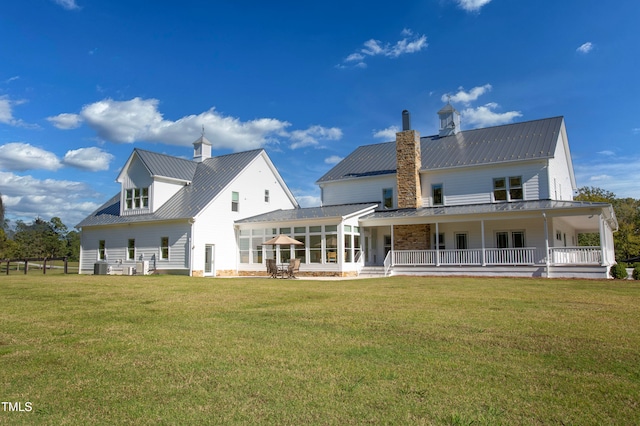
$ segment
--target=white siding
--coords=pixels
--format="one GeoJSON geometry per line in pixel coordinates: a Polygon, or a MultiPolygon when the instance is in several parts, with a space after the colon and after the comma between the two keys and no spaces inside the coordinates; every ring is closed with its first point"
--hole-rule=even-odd
{"type": "Polygon", "coordinates": [[[159,179],[155,179],[152,185],[150,192],[150,203],[151,211],[153,212],[157,211],[160,207],[174,195],[185,185],[174,182],[169,182],[159,179]]]}
{"type": "Polygon", "coordinates": [[[568,160],[562,133],[558,137],[558,141],[556,145],[556,149],[553,158],[549,160],[549,173],[550,179],[549,184],[550,198],[557,200],[573,200],[573,188],[568,164],[568,160]]]}
{"type": "Polygon", "coordinates": [[[393,188],[394,202],[395,207],[397,204],[397,195],[396,174],[381,177],[379,176],[364,178],[358,178],[345,181],[327,183],[323,184],[322,201],[322,205],[336,205],[354,203],[377,202],[382,202],[382,190],[385,188],[393,188]]]}
{"type": "Polygon", "coordinates": [[[468,167],[456,169],[428,172],[423,172],[421,176],[423,203],[425,207],[432,206],[431,188],[433,184],[443,184],[444,205],[463,205],[487,203],[492,202],[493,184],[493,178],[515,176],[522,176],[523,181],[524,199],[529,200],[540,199],[540,180],[545,178],[546,170],[544,161],[509,163],[502,165],[495,165],[488,167],[468,167]]]}
{"type": "Polygon", "coordinates": [[[194,228],[193,244],[195,248],[192,267],[194,271],[204,270],[204,247],[208,244],[215,244],[215,271],[237,271],[238,255],[234,225],[234,221],[279,209],[290,209],[295,207],[269,166],[263,157],[259,156],[226,188],[222,191],[214,201],[197,216],[194,228]],[[238,192],[240,200],[238,213],[231,211],[232,192],[238,192]],[[266,203],[264,198],[265,190],[269,190],[270,201],[266,203]]]}
{"type": "Polygon", "coordinates": [[[142,259],[149,261],[151,268],[167,270],[188,270],[188,258],[184,256],[188,248],[189,224],[185,221],[179,222],[146,224],[142,223],[134,226],[124,225],[96,227],[89,227],[82,230],[82,257],[80,265],[81,272],[92,273],[94,264],[98,259],[99,240],[104,240],[106,259],[109,264],[115,264],[121,261],[124,265],[135,266],[136,261],[142,259]],[[169,237],[169,260],[160,260],[161,237],[169,237]],[[135,239],[135,260],[127,260],[128,239],[135,239]]]}

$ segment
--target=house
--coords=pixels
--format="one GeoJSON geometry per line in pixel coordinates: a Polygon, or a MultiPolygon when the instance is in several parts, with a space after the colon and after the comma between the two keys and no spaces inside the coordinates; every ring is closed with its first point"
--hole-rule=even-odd
{"type": "Polygon", "coordinates": [[[273,211],[235,221],[239,254],[238,273],[244,276],[264,271],[264,258],[275,258],[281,262],[293,257],[301,259],[300,274],[352,276],[379,271],[385,274],[524,276],[606,278],[614,259],[613,232],[617,231],[617,222],[611,204],[573,201],[577,189],[564,119],[557,117],[466,131],[460,131],[460,114],[448,104],[438,112],[440,127],[438,135],[421,137],[418,131],[411,129],[409,112],[403,111],[402,131],[397,133],[395,141],[359,147],[318,180],[321,191],[322,207],[273,211]],[[261,244],[275,234],[286,234],[302,242],[304,246],[269,247],[261,244]],[[580,233],[597,233],[600,237],[600,246],[590,247],[577,246],[580,233]]]}
{"type": "Polygon", "coordinates": [[[152,271],[200,276],[220,276],[237,275],[237,254],[234,221],[279,209],[295,210],[300,206],[263,149],[211,157],[211,144],[203,135],[194,144],[193,160],[182,159],[135,148],[117,178],[121,186],[121,191],[77,225],[81,232],[80,273],[94,273],[97,264],[106,263],[109,272],[131,273],[135,267],[137,273],[152,271]]]}

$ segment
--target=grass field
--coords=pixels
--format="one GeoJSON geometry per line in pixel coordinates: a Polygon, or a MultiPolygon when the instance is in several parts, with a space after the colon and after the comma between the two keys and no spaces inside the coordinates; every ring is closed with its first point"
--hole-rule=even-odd
{"type": "Polygon", "coordinates": [[[385,279],[329,281],[250,279],[202,279],[166,276],[131,277],[60,275],[0,275],[0,401],[13,403],[0,407],[0,424],[326,424],[561,425],[640,424],[640,284],[633,281],[608,281],[392,277],[385,279]]]}

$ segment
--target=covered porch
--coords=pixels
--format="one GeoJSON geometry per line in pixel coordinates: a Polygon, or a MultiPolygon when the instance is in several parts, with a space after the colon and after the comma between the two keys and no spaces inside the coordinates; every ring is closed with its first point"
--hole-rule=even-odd
{"type": "Polygon", "coordinates": [[[385,275],[403,274],[424,275],[521,276],[607,278],[610,266],[614,264],[613,235],[617,225],[611,206],[603,203],[538,201],[507,204],[500,204],[379,211],[361,220],[365,238],[364,256],[366,268],[382,267],[385,275]],[[582,246],[578,244],[579,234],[598,234],[599,246],[582,246]]]}

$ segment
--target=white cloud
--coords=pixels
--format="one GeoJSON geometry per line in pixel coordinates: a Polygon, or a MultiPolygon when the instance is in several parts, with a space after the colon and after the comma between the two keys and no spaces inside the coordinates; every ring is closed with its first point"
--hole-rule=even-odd
{"type": "Polygon", "coordinates": [[[461,111],[461,119],[464,124],[469,124],[476,127],[484,127],[505,124],[511,122],[514,118],[523,116],[519,111],[511,111],[502,113],[498,113],[494,111],[498,106],[496,103],[488,103],[486,105],[474,108],[467,108],[461,111]]]}
{"type": "Polygon", "coordinates": [[[17,80],[20,79],[20,76],[14,76],[12,77],[11,77],[5,80],[4,83],[8,83],[7,84],[17,80]]]}
{"type": "Polygon", "coordinates": [[[102,150],[102,149],[95,147],[90,147],[86,148],[82,148],[68,151],[65,155],[63,161],[64,164],[72,167],[92,171],[101,171],[108,170],[110,162],[114,159],[113,155],[102,150]]]}
{"type": "Polygon", "coordinates": [[[37,128],[40,126],[27,124],[22,120],[13,118],[13,106],[22,104],[27,102],[24,100],[12,100],[6,95],[2,95],[4,96],[0,96],[0,123],[7,124],[12,126],[30,128],[37,128]]]}
{"type": "Polygon", "coordinates": [[[590,42],[586,42],[577,48],[576,51],[580,53],[585,54],[589,53],[593,48],[594,47],[592,43],[590,42]]]}
{"type": "Polygon", "coordinates": [[[640,134],[640,128],[633,128],[632,131],[632,133],[636,134],[640,134]]]}
{"type": "Polygon", "coordinates": [[[604,150],[596,153],[606,156],[615,156],[615,152],[610,150],[604,150]]]}
{"type": "Polygon", "coordinates": [[[39,169],[48,170],[58,170],[62,165],[60,161],[56,155],[50,152],[26,143],[14,142],[0,146],[0,167],[6,170],[22,171],[39,169]]]}
{"type": "Polygon", "coordinates": [[[393,125],[385,129],[379,130],[374,130],[373,133],[373,137],[388,140],[395,140],[396,135],[400,130],[401,129],[397,126],[393,125]]]}
{"type": "Polygon", "coordinates": [[[318,125],[314,125],[305,130],[296,130],[289,133],[290,138],[293,142],[290,146],[291,149],[295,149],[307,146],[317,146],[320,140],[339,140],[342,136],[342,131],[338,128],[328,128],[318,125]]]}
{"type": "Polygon", "coordinates": [[[415,53],[426,48],[428,45],[426,36],[414,34],[410,29],[404,29],[401,34],[404,38],[398,41],[394,44],[373,39],[371,39],[363,43],[364,47],[346,57],[342,64],[338,65],[338,68],[344,68],[348,65],[362,68],[366,67],[365,58],[373,56],[382,56],[392,58],[396,58],[405,54],[415,53]]]}
{"type": "Polygon", "coordinates": [[[341,157],[337,155],[332,155],[332,156],[325,158],[324,163],[327,164],[336,164],[343,160],[343,157],[341,157]]]}
{"type": "Polygon", "coordinates": [[[79,7],[76,3],[75,0],[53,0],[54,2],[65,9],[70,10],[74,10],[79,9],[79,7]]]}
{"type": "Polygon", "coordinates": [[[469,12],[479,11],[482,7],[491,2],[491,0],[456,0],[459,7],[469,12]]]}
{"type": "Polygon", "coordinates": [[[485,85],[472,88],[469,92],[465,92],[462,87],[459,88],[457,93],[453,95],[444,95],[440,98],[444,102],[452,101],[450,102],[461,102],[467,105],[471,102],[475,101],[481,96],[492,89],[491,84],[485,84],[485,85]]]}
{"type": "Polygon", "coordinates": [[[77,114],[64,113],[56,116],[49,117],[46,119],[56,127],[63,130],[72,129],[76,128],[80,126],[82,122],[82,118],[77,114]]]}
{"type": "Polygon", "coordinates": [[[287,136],[286,128],[290,126],[288,122],[275,119],[263,118],[243,122],[236,118],[225,116],[212,109],[197,115],[189,115],[175,121],[165,120],[158,109],[159,101],[155,99],[142,99],[137,97],[127,101],[117,101],[106,99],[83,107],[80,116],[102,139],[118,143],[131,143],[135,141],[160,142],[172,145],[189,146],[198,137],[204,125],[207,137],[215,148],[227,148],[240,151],[262,147],[280,136],[287,136]]]}
{"type": "Polygon", "coordinates": [[[100,204],[87,200],[88,197],[97,197],[101,194],[95,193],[87,184],[75,181],[47,179],[43,180],[28,176],[21,176],[8,172],[0,172],[0,192],[6,209],[6,213],[10,218],[28,221],[33,220],[37,215],[47,220],[53,217],[60,217],[65,224],[72,226],[78,223],[91,212],[98,208],[100,204]]]}

